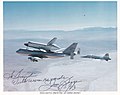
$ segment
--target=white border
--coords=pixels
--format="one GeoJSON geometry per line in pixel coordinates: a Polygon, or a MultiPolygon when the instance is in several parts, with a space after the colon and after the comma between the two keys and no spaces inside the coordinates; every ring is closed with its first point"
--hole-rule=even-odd
{"type": "MultiPolygon", "coordinates": [[[[120,38],[120,32],[119,34],[120,30],[120,26],[119,28],[120,24],[120,13],[119,15],[120,11],[119,9],[120,7],[120,1],[118,0],[98,0],[101,1],[117,1],[117,31],[118,29],[117,34],[117,39],[118,37],[117,42],[117,73],[118,71],[117,76],[118,76],[117,79],[117,84],[118,88],[117,86],[117,91],[95,91],[87,92],[89,91],[85,92],[81,92],[81,95],[120,95],[120,85],[119,87],[120,81],[119,81],[120,79],[120,72],[119,74],[120,70],[120,64],[119,66],[120,60],[120,48],[119,50],[120,44],[120,40],[119,36],[120,38]]],[[[4,92],[3,89],[3,1],[18,1],[16,0],[0,0],[0,94],[3,95],[27,95],[25,94],[30,95],[40,95],[40,93],[38,92],[31,92],[33,91],[27,92],[22,92],[24,91],[20,92],[21,91],[17,92],[4,92]]],[[[34,0],[37,1],[57,1],[55,0],[34,0]]],[[[35,1],[33,0],[17,0],[20,1],[35,1]]],[[[61,1],[75,1],[73,0],[58,0],[61,1]]],[[[83,0],[86,1],[98,1],[96,0],[83,0]]],[[[84,1],[82,0],[74,0],[77,1],[84,1]]],[[[43,95],[45,95],[44,93],[43,95]]],[[[59,95],[58,93],[57,95],[59,95]]]]}
{"type": "Polygon", "coordinates": [[[0,90],[3,94],[2,89],[3,91],[3,5],[1,1],[0,2],[0,85],[1,83],[0,88],[0,90]]]}

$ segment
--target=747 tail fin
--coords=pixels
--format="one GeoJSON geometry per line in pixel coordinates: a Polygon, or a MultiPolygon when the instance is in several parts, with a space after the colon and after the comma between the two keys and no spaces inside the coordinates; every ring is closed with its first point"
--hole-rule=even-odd
{"type": "Polygon", "coordinates": [[[67,48],[63,51],[64,54],[71,55],[72,52],[73,54],[76,48],[78,43],[74,43],[72,44],[67,48]]]}

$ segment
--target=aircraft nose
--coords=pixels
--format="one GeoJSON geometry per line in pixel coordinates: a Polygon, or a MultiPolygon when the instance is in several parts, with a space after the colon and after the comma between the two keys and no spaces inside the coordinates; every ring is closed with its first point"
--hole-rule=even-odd
{"type": "Polygon", "coordinates": [[[19,50],[17,50],[16,53],[19,53],[19,50]]]}
{"type": "Polygon", "coordinates": [[[22,49],[19,49],[15,52],[19,54],[22,53],[22,49]]]}
{"type": "Polygon", "coordinates": [[[28,43],[24,43],[25,46],[28,46],[28,43]]]}

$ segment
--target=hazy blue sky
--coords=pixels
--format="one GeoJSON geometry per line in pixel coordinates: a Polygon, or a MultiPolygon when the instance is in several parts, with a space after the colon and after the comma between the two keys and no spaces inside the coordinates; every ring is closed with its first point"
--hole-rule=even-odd
{"type": "Polygon", "coordinates": [[[112,26],[116,27],[116,23],[117,19],[116,20],[117,10],[117,2],[101,2],[80,2],[82,1],[76,2],[9,2],[5,1],[3,5],[4,24],[4,28],[5,30],[10,29],[17,29],[36,30],[55,30],[53,29],[60,30],[72,30],[77,29],[82,27],[95,26],[95,27],[102,26],[107,27],[112,26]]]}

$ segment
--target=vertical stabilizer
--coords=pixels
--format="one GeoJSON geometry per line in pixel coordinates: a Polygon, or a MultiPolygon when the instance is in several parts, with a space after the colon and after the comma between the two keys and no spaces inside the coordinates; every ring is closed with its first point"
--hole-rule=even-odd
{"type": "Polygon", "coordinates": [[[65,54],[70,55],[73,53],[74,53],[74,52],[76,48],[78,43],[74,43],[72,44],[62,52],[65,54]]]}
{"type": "Polygon", "coordinates": [[[47,45],[51,45],[58,39],[55,37],[47,43],[47,45]]]}
{"type": "Polygon", "coordinates": [[[105,57],[109,57],[109,54],[107,53],[103,56],[105,57]]]}
{"type": "Polygon", "coordinates": [[[106,53],[103,57],[103,59],[107,61],[112,59],[110,58],[109,57],[109,53],[106,53]]]}

